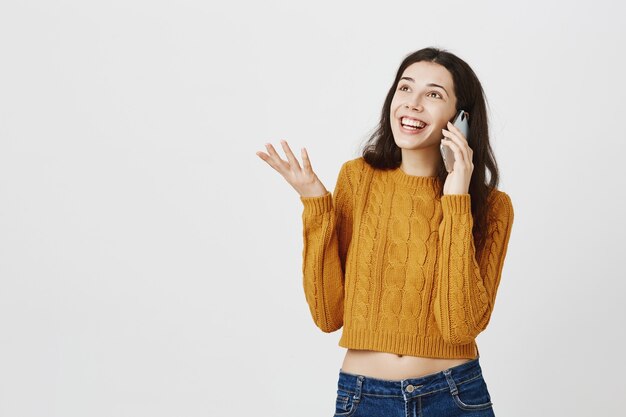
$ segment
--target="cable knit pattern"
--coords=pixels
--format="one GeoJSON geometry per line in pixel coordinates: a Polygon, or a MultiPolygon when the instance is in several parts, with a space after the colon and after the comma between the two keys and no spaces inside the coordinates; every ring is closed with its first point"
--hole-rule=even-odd
{"type": "Polygon", "coordinates": [[[332,332],[344,326],[339,345],[346,348],[373,350],[407,355],[440,358],[474,358],[479,355],[475,337],[486,328],[493,310],[513,222],[513,208],[509,196],[498,189],[491,195],[486,245],[481,257],[477,260],[472,232],[473,223],[470,194],[436,196],[439,178],[407,175],[399,168],[388,170],[373,169],[360,157],[342,164],[333,194],[329,193],[319,197],[300,197],[303,204],[303,284],[306,300],[315,323],[323,332],[332,332]]]}

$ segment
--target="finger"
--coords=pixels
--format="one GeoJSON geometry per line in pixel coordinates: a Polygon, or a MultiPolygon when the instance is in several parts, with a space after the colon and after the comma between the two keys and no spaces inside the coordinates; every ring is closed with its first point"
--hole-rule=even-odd
{"type": "Polygon", "coordinates": [[[271,167],[278,172],[280,172],[275,165],[271,156],[267,154],[260,151],[256,152],[257,157],[258,156],[263,160],[271,167]]]}
{"type": "Polygon", "coordinates": [[[472,161],[472,153],[471,155],[472,150],[469,146],[469,144],[466,138],[459,128],[455,126],[450,122],[447,123],[448,127],[450,130],[450,132],[454,134],[458,144],[466,159],[466,161],[472,161]]]}
{"type": "Polygon", "coordinates": [[[287,163],[287,161],[283,160],[278,154],[271,143],[266,143],[266,147],[270,156],[275,164],[281,166],[287,163]]]}
{"type": "Polygon", "coordinates": [[[442,129],[442,133],[444,137],[443,140],[447,139],[453,142],[456,137],[456,134],[448,130],[444,129],[442,129]]]}
{"type": "MultiPolygon", "coordinates": [[[[465,142],[456,134],[447,130],[443,129],[444,136],[454,143],[459,152],[462,154],[464,161],[471,161],[468,151],[469,147],[466,142],[465,142]]],[[[457,156],[456,151],[455,153],[455,159],[457,156]]],[[[454,150],[455,149],[451,147],[454,150]]]]}
{"type": "Polygon", "coordinates": [[[281,144],[285,153],[286,154],[292,168],[292,170],[297,168],[297,170],[301,170],[300,164],[292,152],[287,143],[285,140],[281,140],[281,144]]]}
{"type": "Polygon", "coordinates": [[[453,151],[455,159],[455,163],[456,165],[456,160],[460,160],[463,164],[464,158],[463,153],[462,153],[458,144],[448,137],[448,139],[443,138],[442,142],[444,146],[448,146],[453,151]]]}
{"type": "Polygon", "coordinates": [[[312,172],[312,168],[308,154],[308,153],[304,147],[303,147],[301,151],[303,163],[303,168],[306,173],[308,173],[312,172]]]}
{"type": "Polygon", "coordinates": [[[456,134],[458,136],[465,142],[467,143],[467,139],[466,138],[463,134],[459,128],[450,122],[448,122],[447,125],[448,129],[452,132],[456,134]]]}
{"type": "Polygon", "coordinates": [[[261,159],[269,163],[270,161],[271,163],[271,156],[266,153],[265,153],[261,151],[257,151],[256,154],[261,159]]]}
{"type": "Polygon", "coordinates": [[[287,164],[287,161],[282,160],[273,147],[269,142],[265,145],[269,155],[266,161],[269,165],[273,167],[276,171],[282,174],[284,170],[284,165],[287,164]]]}

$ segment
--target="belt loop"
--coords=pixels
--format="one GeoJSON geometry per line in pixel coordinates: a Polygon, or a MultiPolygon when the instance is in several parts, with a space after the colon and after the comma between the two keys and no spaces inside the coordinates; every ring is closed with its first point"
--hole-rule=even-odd
{"type": "Polygon", "coordinates": [[[447,369],[443,371],[443,372],[445,376],[450,387],[450,388],[452,395],[457,395],[458,391],[457,387],[452,377],[451,376],[451,370],[447,369]]]}
{"type": "Polygon", "coordinates": [[[354,398],[354,400],[358,402],[359,401],[361,396],[362,386],[363,381],[365,378],[366,377],[362,375],[358,375],[357,377],[356,386],[356,392],[353,398],[354,398]]]}

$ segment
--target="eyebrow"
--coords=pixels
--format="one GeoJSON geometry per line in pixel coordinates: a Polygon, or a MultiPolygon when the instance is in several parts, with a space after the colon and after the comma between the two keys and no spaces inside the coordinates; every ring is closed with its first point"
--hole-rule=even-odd
{"type": "MultiPolygon", "coordinates": [[[[436,87],[443,89],[446,93],[448,96],[449,94],[446,89],[442,86],[434,83],[428,83],[427,86],[436,87]]],[[[416,82],[415,81],[413,78],[409,77],[402,77],[401,80],[407,80],[412,82],[416,82]]]]}

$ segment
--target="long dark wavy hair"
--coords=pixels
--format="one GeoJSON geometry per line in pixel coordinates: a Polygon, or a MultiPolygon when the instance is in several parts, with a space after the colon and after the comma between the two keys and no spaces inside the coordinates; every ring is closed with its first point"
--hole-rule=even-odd
{"type": "MultiPolygon", "coordinates": [[[[381,113],[380,121],[376,129],[366,142],[361,152],[364,159],[371,167],[382,169],[394,169],[400,166],[402,159],[401,149],[395,143],[391,128],[390,115],[390,106],[400,78],[407,67],[417,62],[426,61],[439,64],[446,68],[452,76],[457,99],[456,110],[465,109],[469,114],[469,126],[468,143],[473,152],[473,160],[474,168],[469,187],[473,220],[473,233],[476,252],[479,257],[485,243],[491,192],[498,187],[499,175],[497,164],[489,140],[486,98],[482,86],[475,73],[466,62],[455,55],[443,49],[428,47],[412,53],[405,57],[387,94],[381,113]],[[490,171],[489,182],[486,181],[486,171],[490,171]]],[[[437,175],[439,182],[438,197],[443,196],[443,185],[447,176],[447,172],[441,163],[437,175]]]]}

